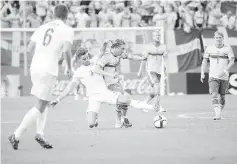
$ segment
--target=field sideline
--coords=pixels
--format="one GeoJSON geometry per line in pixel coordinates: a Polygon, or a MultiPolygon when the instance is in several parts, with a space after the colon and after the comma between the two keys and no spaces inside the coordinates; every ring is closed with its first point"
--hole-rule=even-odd
{"type": "MultiPolygon", "coordinates": [[[[153,123],[154,112],[145,113],[132,108],[128,111],[128,115],[134,127],[127,129],[114,129],[115,119],[115,115],[114,106],[103,105],[100,112],[99,127],[95,129],[88,129],[85,116],[85,111],[88,103],[81,100],[75,101],[73,97],[68,97],[55,108],[50,110],[45,135],[48,140],[53,143],[55,149],[49,150],[43,150],[34,140],[35,130],[35,126],[31,127],[23,136],[20,143],[18,152],[12,149],[6,138],[18,125],[26,112],[31,108],[34,103],[34,97],[29,97],[17,98],[13,99],[7,98],[1,99],[1,159],[2,164],[83,164],[213,164],[235,164],[237,160],[237,96],[227,95],[227,105],[223,115],[224,119],[219,121],[212,121],[213,111],[211,108],[211,99],[210,95],[195,95],[187,96],[182,96],[162,97],[162,105],[167,108],[167,112],[162,114],[167,117],[168,121],[167,127],[163,129],[155,129],[153,123]]],[[[139,99],[145,98],[140,96],[134,96],[139,99]]]]}

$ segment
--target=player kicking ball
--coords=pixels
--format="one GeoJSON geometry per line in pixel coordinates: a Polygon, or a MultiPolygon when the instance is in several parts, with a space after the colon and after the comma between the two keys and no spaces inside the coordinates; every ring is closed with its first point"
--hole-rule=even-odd
{"type": "Polygon", "coordinates": [[[223,42],[224,40],[224,36],[222,32],[216,31],[214,36],[215,40],[215,44],[206,48],[203,59],[201,69],[201,76],[200,80],[203,84],[205,77],[205,76],[204,72],[207,66],[207,62],[209,58],[210,62],[209,75],[209,90],[212,96],[212,102],[213,108],[215,113],[214,120],[220,120],[221,118],[221,112],[225,105],[225,95],[228,88],[229,70],[233,65],[234,63],[234,55],[231,47],[226,45],[225,46],[223,42]]]}
{"type": "Polygon", "coordinates": [[[83,48],[79,48],[76,53],[77,57],[77,62],[81,65],[76,71],[71,81],[68,85],[67,87],[61,94],[58,98],[50,103],[53,107],[57,104],[71,92],[78,84],[80,82],[86,87],[88,99],[88,103],[87,116],[88,124],[90,128],[97,127],[98,125],[98,120],[97,122],[99,110],[102,103],[105,103],[113,105],[127,105],[135,108],[142,109],[144,108],[148,110],[154,110],[154,106],[152,105],[147,104],[147,103],[135,100],[129,98],[129,96],[124,95],[119,92],[114,92],[108,89],[105,83],[103,76],[107,76],[115,78],[118,77],[118,73],[109,73],[104,71],[100,69],[95,65],[90,63],[90,61],[87,50],[83,48]]]}
{"type": "Polygon", "coordinates": [[[72,73],[71,68],[71,49],[73,41],[73,36],[74,34],[73,29],[66,25],[65,23],[67,19],[68,11],[67,7],[64,5],[57,5],[54,10],[54,14],[55,20],[48,23],[39,27],[33,34],[30,42],[27,49],[28,52],[35,50],[30,69],[31,79],[33,85],[31,90],[31,94],[36,97],[36,104],[26,114],[23,119],[20,125],[13,134],[8,137],[8,139],[14,149],[18,150],[19,140],[23,132],[27,130],[29,126],[33,124],[37,121],[36,132],[35,140],[44,148],[49,149],[54,147],[44,138],[44,133],[43,133],[46,123],[48,110],[47,106],[49,102],[51,94],[55,85],[59,70],[59,66],[58,63],[60,58],[61,50],[62,50],[67,66],[67,73],[70,78],[72,73]]]}
{"type": "MultiPolygon", "coordinates": [[[[98,69],[100,69],[109,73],[119,73],[120,71],[121,59],[138,60],[144,60],[147,58],[139,56],[125,53],[125,46],[126,46],[124,41],[119,39],[116,39],[112,44],[110,43],[111,46],[107,46],[107,50],[99,59],[96,64],[97,66],[98,64],[98,69]]],[[[131,122],[128,120],[127,115],[128,105],[124,104],[118,104],[116,105],[117,111],[116,109],[117,115],[115,127],[116,128],[123,128],[123,127],[127,128],[132,126],[131,122]]],[[[104,76],[105,82],[109,90],[117,92],[121,92],[123,94],[127,96],[131,96],[128,90],[124,90],[121,80],[119,80],[119,78],[110,77],[108,76],[104,76]]]]}

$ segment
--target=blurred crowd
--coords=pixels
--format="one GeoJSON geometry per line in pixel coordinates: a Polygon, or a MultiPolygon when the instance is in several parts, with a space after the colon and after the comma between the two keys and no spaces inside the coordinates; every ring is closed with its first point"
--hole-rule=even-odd
{"type": "Polygon", "coordinates": [[[162,26],[169,29],[177,29],[184,28],[184,30],[188,31],[192,28],[202,29],[205,28],[214,28],[218,26],[223,26],[237,31],[237,14],[230,11],[223,13],[221,11],[221,5],[222,1],[174,1],[140,0],[118,1],[112,1],[106,0],[100,1],[96,0],[86,1],[77,0],[67,1],[36,0],[34,1],[1,1],[1,28],[17,28],[25,26],[27,28],[35,28],[52,20],[53,18],[53,10],[56,4],[63,4],[67,5],[69,9],[69,13],[67,21],[68,25],[74,28],[106,27],[133,27],[156,26],[162,26]],[[23,17],[25,15],[26,21],[24,24],[23,17]],[[23,3],[25,3],[25,7],[23,7],[23,3]],[[26,13],[24,14],[23,9],[26,13]]]}

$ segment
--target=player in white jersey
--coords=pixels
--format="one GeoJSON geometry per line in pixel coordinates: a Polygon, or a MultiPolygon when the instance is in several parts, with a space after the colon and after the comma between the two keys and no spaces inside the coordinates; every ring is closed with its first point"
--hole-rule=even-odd
{"type": "Polygon", "coordinates": [[[88,122],[89,127],[92,128],[98,126],[97,118],[101,103],[105,103],[113,105],[119,104],[128,105],[132,107],[140,109],[144,108],[150,110],[154,110],[154,106],[140,101],[130,99],[128,96],[124,95],[119,92],[114,92],[108,89],[105,83],[103,76],[107,76],[115,78],[118,77],[118,73],[109,73],[104,71],[100,69],[95,65],[91,64],[89,59],[87,50],[83,49],[84,48],[80,48],[77,52],[77,60],[81,65],[76,71],[71,82],[68,85],[68,86],[63,92],[56,100],[51,102],[51,105],[55,106],[60,101],[68,95],[78,84],[78,82],[81,82],[86,87],[87,91],[87,95],[89,99],[88,102],[87,116],[88,122]]]}
{"type": "MultiPolygon", "coordinates": [[[[140,60],[144,60],[147,58],[139,56],[125,53],[124,54],[125,48],[125,42],[122,40],[118,39],[113,42],[113,43],[111,47],[98,61],[96,64],[100,67],[98,68],[101,69],[109,73],[119,73],[120,71],[120,61],[121,59],[140,60]]],[[[127,127],[131,127],[132,125],[126,116],[128,107],[129,106],[125,105],[118,104],[117,107],[117,117],[116,121],[115,128],[127,127]]],[[[118,91],[128,96],[130,94],[128,90],[124,90],[122,82],[118,78],[108,77],[104,77],[106,84],[111,91],[118,91]]]]}
{"type": "MultiPolygon", "coordinates": [[[[165,63],[165,58],[167,55],[166,45],[161,44],[160,39],[160,31],[156,30],[158,31],[154,31],[152,35],[153,37],[153,43],[149,44],[143,54],[147,56],[146,67],[146,71],[149,78],[148,78],[153,88],[153,93],[152,93],[147,97],[146,102],[150,102],[152,99],[156,98],[156,103],[157,111],[161,112],[165,112],[165,110],[160,104],[160,82],[162,74],[162,69],[164,69],[165,63]]],[[[141,77],[142,68],[143,68],[145,62],[142,62],[139,69],[138,73],[138,77],[141,77]]]]}
{"type": "Polygon", "coordinates": [[[224,36],[222,32],[216,31],[214,36],[216,43],[213,45],[206,48],[203,59],[201,70],[201,80],[202,84],[205,77],[204,73],[207,66],[207,61],[210,60],[209,77],[209,90],[212,96],[212,100],[213,108],[215,112],[214,120],[220,120],[221,118],[221,111],[224,107],[225,103],[225,95],[228,88],[229,70],[233,65],[234,63],[234,55],[231,47],[223,44],[224,36]]]}
{"type": "Polygon", "coordinates": [[[30,69],[31,77],[33,85],[31,90],[31,94],[36,97],[37,101],[33,108],[30,109],[23,119],[20,125],[13,134],[8,137],[8,139],[12,145],[14,149],[18,149],[19,139],[23,132],[27,130],[29,126],[37,120],[37,128],[35,140],[44,148],[48,149],[53,147],[49,142],[44,139],[44,130],[47,118],[47,106],[50,100],[51,93],[56,82],[59,70],[59,66],[58,64],[61,54],[63,54],[65,59],[67,62],[67,73],[69,77],[72,75],[71,66],[71,49],[73,41],[73,29],[66,25],[65,23],[67,19],[68,11],[67,7],[64,5],[57,5],[54,10],[54,20],[46,24],[39,27],[33,34],[27,50],[29,52],[35,50],[30,69]]]}

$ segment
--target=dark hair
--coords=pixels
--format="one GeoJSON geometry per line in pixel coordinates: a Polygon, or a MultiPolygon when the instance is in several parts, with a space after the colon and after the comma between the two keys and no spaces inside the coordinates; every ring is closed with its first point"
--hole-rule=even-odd
{"type": "Polygon", "coordinates": [[[86,48],[79,47],[75,53],[75,57],[79,58],[78,59],[82,56],[86,54],[88,51],[86,48]]]}
{"type": "Polygon", "coordinates": [[[57,5],[54,10],[54,17],[57,18],[61,18],[59,19],[63,20],[67,19],[68,13],[68,7],[67,9],[66,5],[60,5],[62,4],[58,5],[57,5]]]}
{"type": "Polygon", "coordinates": [[[116,43],[113,43],[111,47],[112,49],[115,48],[121,47],[121,46],[126,44],[124,43],[118,42],[114,42],[116,43]]]}

